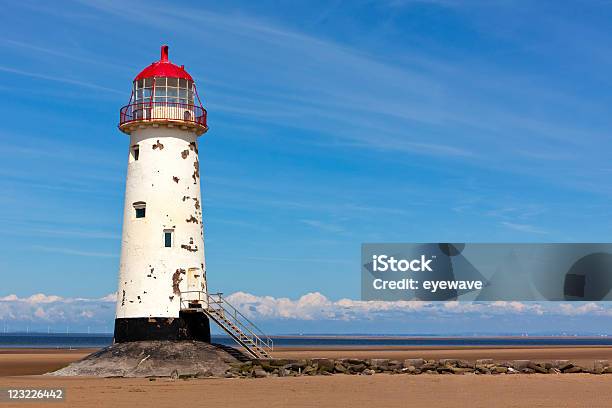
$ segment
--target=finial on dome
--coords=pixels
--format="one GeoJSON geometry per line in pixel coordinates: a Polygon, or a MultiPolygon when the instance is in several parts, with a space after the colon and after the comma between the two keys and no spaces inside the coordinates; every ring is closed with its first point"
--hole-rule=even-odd
{"type": "Polygon", "coordinates": [[[160,61],[163,62],[168,62],[168,49],[169,49],[168,45],[162,45],[161,48],[161,56],[160,61]]]}

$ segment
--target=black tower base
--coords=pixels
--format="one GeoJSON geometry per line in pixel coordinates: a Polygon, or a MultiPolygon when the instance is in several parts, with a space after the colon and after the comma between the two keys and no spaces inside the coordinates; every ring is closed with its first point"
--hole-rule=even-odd
{"type": "Polygon", "coordinates": [[[210,325],[208,317],[204,313],[198,312],[180,312],[178,318],[157,317],[145,318],[118,318],[115,320],[114,333],[114,342],[119,343],[136,341],[157,340],[195,340],[211,343],[210,325]]]}

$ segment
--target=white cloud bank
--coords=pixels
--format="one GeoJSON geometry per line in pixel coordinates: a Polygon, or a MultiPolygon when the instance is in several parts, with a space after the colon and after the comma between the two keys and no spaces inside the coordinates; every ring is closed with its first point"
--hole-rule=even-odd
{"type": "MultiPolygon", "coordinates": [[[[336,321],[352,322],[396,319],[400,321],[415,318],[438,318],[447,319],[459,315],[463,317],[484,318],[499,316],[533,317],[544,316],[560,317],[595,316],[612,316],[612,305],[608,303],[582,302],[569,303],[551,302],[514,302],[500,301],[488,303],[459,302],[455,301],[443,302],[401,301],[390,302],[382,301],[363,301],[344,298],[336,301],[330,299],[318,292],[308,293],[297,299],[258,296],[243,292],[236,292],[226,297],[230,302],[249,318],[261,321],[336,321]]],[[[25,297],[19,297],[13,294],[0,297],[0,321],[5,323],[10,322],[28,322],[42,324],[90,324],[108,325],[114,317],[116,293],[112,293],[100,298],[70,298],[40,293],[25,297]]]]}

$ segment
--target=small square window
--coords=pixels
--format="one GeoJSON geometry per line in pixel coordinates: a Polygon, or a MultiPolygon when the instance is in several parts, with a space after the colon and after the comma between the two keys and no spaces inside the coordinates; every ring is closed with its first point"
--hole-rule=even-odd
{"type": "Polygon", "coordinates": [[[139,159],[139,146],[137,145],[133,145],[131,148],[130,161],[138,161],[139,159]]]}
{"type": "Polygon", "coordinates": [[[173,230],[164,230],[164,247],[168,248],[172,247],[173,239],[173,230]]]}
{"type": "Polygon", "coordinates": [[[141,201],[133,203],[133,206],[135,210],[135,218],[145,218],[146,212],[146,203],[141,201]]]}

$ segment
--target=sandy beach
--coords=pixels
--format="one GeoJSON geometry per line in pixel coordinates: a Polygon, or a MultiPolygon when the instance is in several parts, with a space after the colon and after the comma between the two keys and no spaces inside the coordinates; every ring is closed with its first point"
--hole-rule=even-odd
{"type": "MultiPolygon", "coordinates": [[[[126,407],[147,405],[164,406],[205,402],[221,406],[282,407],[336,406],[341,407],[368,406],[395,407],[483,407],[487,406],[522,407],[608,407],[612,398],[612,375],[571,374],[567,375],[501,375],[495,376],[457,375],[398,375],[350,376],[344,375],[286,378],[244,379],[199,379],[177,380],[163,379],[75,378],[43,377],[44,373],[64,366],[87,355],[92,349],[70,350],[46,349],[2,349],[0,353],[0,387],[66,387],[69,407],[103,406],[126,407]]],[[[612,359],[612,347],[484,348],[483,347],[447,348],[386,347],[381,348],[326,347],[322,348],[278,348],[273,357],[288,358],[324,357],[388,358],[399,359],[419,357],[430,358],[460,358],[470,360],[481,358],[492,358],[496,360],[523,359],[541,360],[568,359],[586,366],[596,359],[612,359]]],[[[25,407],[31,404],[19,403],[25,407]]]]}
{"type": "MultiPolygon", "coordinates": [[[[0,380],[3,387],[65,387],[68,405],[72,407],[135,407],[139,406],[176,407],[181,405],[233,407],[377,407],[597,407],[609,407],[612,400],[612,376],[595,376],[584,374],[550,376],[542,375],[488,376],[452,376],[428,375],[414,376],[381,374],[373,376],[347,376],[246,379],[157,380],[137,379],[47,378],[38,376],[28,377],[5,377],[0,380]]],[[[35,406],[19,402],[19,406],[35,406]]]]}

